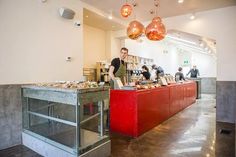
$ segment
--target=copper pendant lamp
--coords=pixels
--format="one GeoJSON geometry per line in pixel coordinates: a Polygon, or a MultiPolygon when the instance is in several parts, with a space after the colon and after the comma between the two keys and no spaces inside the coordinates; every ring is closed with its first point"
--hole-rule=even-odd
{"type": "Polygon", "coordinates": [[[120,12],[121,16],[126,18],[131,15],[132,11],[132,6],[127,3],[127,2],[126,0],[126,4],[125,4],[121,7],[120,12]]]}
{"type": "MultiPolygon", "coordinates": [[[[161,18],[158,16],[157,16],[153,18],[151,23],[146,27],[145,33],[146,37],[150,40],[157,41],[164,39],[166,34],[166,30],[164,24],[162,22],[161,18]]],[[[157,0],[154,0],[154,4],[156,7],[156,15],[157,13],[157,7],[159,6],[159,2],[158,4],[157,0]]]]}
{"type": "Polygon", "coordinates": [[[146,28],[145,33],[146,37],[150,40],[157,41],[164,39],[164,38],[166,34],[166,30],[164,24],[163,25],[162,21],[160,17],[154,17],[152,21],[146,28]]]}
{"type": "Polygon", "coordinates": [[[135,20],[131,22],[130,22],[127,28],[127,36],[131,39],[135,40],[139,38],[143,33],[144,32],[144,28],[143,23],[142,25],[139,21],[135,20]]]}
{"type": "MultiPolygon", "coordinates": [[[[136,20],[131,21],[128,26],[127,29],[127,35],[130,39],[135,40],[137,39],[143,34],[145,29],[143,24],[138,21],[135,19],[136,20]]],[[[137,4],[135,1],[133,4],[134,9],[136,7],[137,5],[137,4]]]]}

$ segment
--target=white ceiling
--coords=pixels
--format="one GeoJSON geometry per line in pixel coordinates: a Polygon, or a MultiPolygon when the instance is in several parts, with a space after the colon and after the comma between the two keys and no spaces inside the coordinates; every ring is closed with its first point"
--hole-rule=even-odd
{"type": "Polygon", "coordinates": [[[175,30],[168,30],[168,33],[166,37],[166,41],[175,45],[180,49],[188,51],[188,50],[192,50],[198,52],[207,54],[212,55],[216,55],[216,42],[215,40],[199,36],[199,35],[192,34],[175,30]]]}
{"type": "MultiPolygon", "coordinates": [[[[207,10],[225,7],[229,6],[236,5],[236,0],[186,0],[181,4],[178,3],[178,0],[160,0],[160,5],[158,9],[158,13],[162,18],[186,14],[194,13],[207,10]]],[[[120,9],[122,5],[127,1],[125,0],[80,0],[82,1],[98,9],[99,9],[108,14],[112,13],[115,17],[123,19],[120,14],[120,9]]],[[[128,0],[129,3],[133,3],[134,1],[138,4],[133,13],[133,15],[134,16],[129,17],[129,20],[133,18],[136,14],[136,18],[142,22],[151,20],[154,16],[150,14],[150,9],[155,9],[154,4],[154,0],[128,0]]]]}
{"type": "Polygon", "coordinates": [[[103,16],[100,15],[93,12],[89,10],[84,8],[83,11],[83,21],[84,19],[83,23],[87,25],[91,26],[107,31],[111,30],[113,31],[120,30],[125,28],[125,26],[119,23],[114,21],[115,20],[109,20],[107,17],[103,16]]]}

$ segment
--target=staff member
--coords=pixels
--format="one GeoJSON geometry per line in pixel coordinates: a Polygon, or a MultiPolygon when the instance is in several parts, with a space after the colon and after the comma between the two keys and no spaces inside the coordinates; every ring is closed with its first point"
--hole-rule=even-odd
{"type": "Polygon", "coordinates": [[[156,73],[156,79],[159,79],[161,77],[159,76],[164,76],[164,71],[162,67],[160,66],[158,66],[154,64],[152,66],[153,71],[154,69],[156,73]]]}
{"type": "Polygon", "coordinates": [[[177,82],[180,81],[185,80],[184,76],[182,72],[182,67],[180,67],[179,66],[178,71],[175,75],[175,79],[177,82]]]}
{"type": "Polygon", "coordinates": [[[147,66],[145,65],[143,65],[142,67],[142,71],[141,75],[142,73],[142,78],[144,78],[144,80],[149,80],[151,75],[147,66]]]}
{"type": "Polygon", "coordinates": [[[193,78],[197,78],[197,76],[200,76],[199,71],[196,67],[196,65],[194,65],[192,69],[187,73],[187,77],[190,73],[190,77],[193,78]]]}
{"type": "Polygon", "coordinates": [[[110,83],[112,90],[114,87],[114,83],[115,77],[119,77],[124,85],[125,83],[126,85],[126,66],[124,60],[127,57],[128,53],[128,49],[124,47],[122,49],[121,47],[120,53],[120,57],[118,58],[114,58],[111,63],[111,65],[109,69],[109,75],[111,79],[110,83]]]}

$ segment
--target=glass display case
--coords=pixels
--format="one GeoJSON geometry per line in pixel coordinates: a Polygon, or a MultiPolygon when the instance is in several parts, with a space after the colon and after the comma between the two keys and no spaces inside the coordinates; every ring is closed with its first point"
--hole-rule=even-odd
{"type": "Polygon", "coordinates": [[[23,145],[25,142],[27,146],[44,156],[55,156],[47,154],[54,153],[55,155],[55,150],[44,150],[44,144],[54,148],[60,151],[64,151],[68,154],[60,156],[87,156],[85,155],[92,156],[88,152],[96,151],[92,153],[97,155],[96,150],[103,156],[110,156],[110,141],[108,132],[105,131],[107,117],[103,109],[109,106],[109,87],[102,87],[83,89],[72,89],[36,86],[22,86],[23,114],[23,145]],[[32,143],[35,139],[39,140],[38,143],[32,143]],[[41,150],[34,145],[41,145],[41,150]],[[33,137],[30,142],[28,137],[33,137]],[[101,145],[101,150],[98,149],[101,145]]]}

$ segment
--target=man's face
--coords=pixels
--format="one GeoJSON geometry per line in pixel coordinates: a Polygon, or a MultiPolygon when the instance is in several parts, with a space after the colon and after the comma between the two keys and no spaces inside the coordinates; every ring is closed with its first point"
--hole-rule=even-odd
{"type": "Polygon", "coordinates": [[[193,66],[193,69],[196,69],[196,66],[193,66]]]}
{"type": "Polygon", "coordinates": [[[127,57],[128,53],[126,50],[121,50],[120,55],[121,59],[123,60],[127,57]]]}

